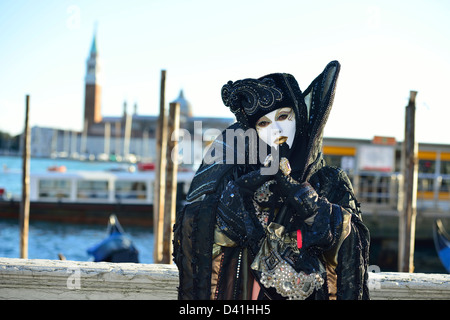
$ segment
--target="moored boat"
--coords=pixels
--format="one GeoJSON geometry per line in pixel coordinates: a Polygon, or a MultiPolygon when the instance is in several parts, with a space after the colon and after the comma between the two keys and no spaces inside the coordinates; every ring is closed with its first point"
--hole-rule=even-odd
{"type": "Polygon", "coordinates": [[[112,214],[108,220],[107,233],[107,237],[99,243],[87,249],[87,253],[93,257],[95,262],[103,262],[130,263],[139,263],[139,254],[130,237],[126,234],[119,221],[116,215],[112,214]]]}
{"type": "MultiPolygon", "coordinates": [[[[123,225],[149,226],[153,225],[153,200],[155,171],[136,172],[88,171],[68,172],[52,172],[35,173],[30,175],[30,220],[37,220],[76,223],[103,224],[113,212],[123,225]]],[[[7,218],[18,218],[20,207],[20,199],[0,197],[0,217],[7,218]]],[[[195,172],[178,172],[177,204],[182,202],[195,172]]]]}
{"type": "Polygon", "coordinates": [[[446,231],[441,220],[437,219],[434,224],[433,229],[433,236],[436,250],[441,261],[446,270],[450,273],[450,236],[446,231]]]}

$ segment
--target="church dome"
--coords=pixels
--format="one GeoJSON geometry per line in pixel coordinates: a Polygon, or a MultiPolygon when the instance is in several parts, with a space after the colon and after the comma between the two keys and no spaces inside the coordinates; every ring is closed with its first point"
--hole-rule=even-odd
{"type": "Polygon", "coordinates": [[[177,103],[180,105],[180,118],[184,119],[192,117],[192,108],[190,102],[185,99],[184,95],[183,90],[180,90],[180,93],[177,99],[172,102],[177,103]]]}

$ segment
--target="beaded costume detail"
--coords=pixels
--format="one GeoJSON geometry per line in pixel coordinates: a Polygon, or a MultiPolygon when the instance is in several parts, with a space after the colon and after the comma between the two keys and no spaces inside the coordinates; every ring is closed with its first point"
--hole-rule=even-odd
{"type": "Polygon", "coordinates": [[[270,271],[265,263],[262,271],[261,282],[266,288],[273,287],[282,296],[287,298],[290,300],[303,300],[309,297],[315,289],[320,289],[324,283],[323,278],[318,273],[306,274],[303,272],[298,272],[284,260],[280,260],[278,264],[275,265],[270,271]]]}

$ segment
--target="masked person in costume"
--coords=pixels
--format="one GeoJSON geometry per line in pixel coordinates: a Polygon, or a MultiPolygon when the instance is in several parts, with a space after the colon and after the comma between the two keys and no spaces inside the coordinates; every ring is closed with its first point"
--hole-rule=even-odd
{"type": "Polygon", "coordinates": [[[367,273],[369,250],[369,233],[362,221],[360,208],[347,175],[340,168],[327,166],[322,156],[323,130],[332,106],[340,64],[333,60],[303,93],[292,75],[282,73],[272,74],[256,79],[245,79],[225,84],[222,89],[222,99],[235,115],[237,121],[220,135],[212,145],[214,161],[203,161],[192,182],[187,197],[188,204],[178,213],[174,231],[174,260],[179,270],[179,299],[368,299],[367,273]],[[257,132],[256,145],[245,138],[245,148],[240,148],[236,138],[225,134],[232,132],[257,132]],[[273,172],[263,171],[272,165],[277,165],[273,172]],[[245,161],[236,161],[240,156],[245,161]],[[255,159],[255,151],[260,153],[255,159]]]}

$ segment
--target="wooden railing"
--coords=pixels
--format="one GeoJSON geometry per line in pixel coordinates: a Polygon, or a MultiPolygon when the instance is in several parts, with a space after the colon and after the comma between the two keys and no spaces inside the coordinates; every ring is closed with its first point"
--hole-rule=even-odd
{"type": "MultiPolygon", "coordinates": [[[[177,299],[178,271],[175,265],[159,264],[104,263],[50,260],[43,260],[0,258],[0,299],[61,299],[65,300],[106,299],[138,299],[161,300],[172,300],[177,299]]],[[[369,286],[371,298],[375,300],[382,299],[402,300],[415,299],[450,299],[450,275],[446,274],[385,273],[369,273],[369,286]]]]}

